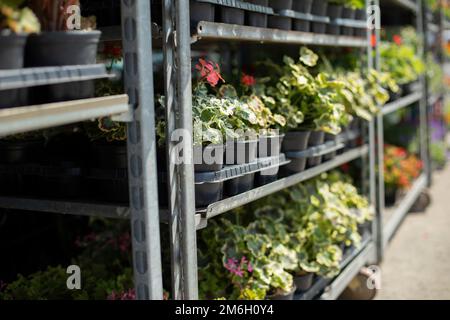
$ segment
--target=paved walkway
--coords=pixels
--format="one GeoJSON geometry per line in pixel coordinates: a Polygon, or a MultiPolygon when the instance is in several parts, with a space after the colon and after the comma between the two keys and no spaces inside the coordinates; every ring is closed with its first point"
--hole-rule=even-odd
{"type": "Polygon", "coordinates": [[[382,284],[377,299],[450,299],[450,164],[444,171],[438,172],[434,175],[434,183],[430,190],[432,198],[432,203],[425,213],[413,213],[408,215],[392,240],[387,250],[382,267],[382,284]]]}

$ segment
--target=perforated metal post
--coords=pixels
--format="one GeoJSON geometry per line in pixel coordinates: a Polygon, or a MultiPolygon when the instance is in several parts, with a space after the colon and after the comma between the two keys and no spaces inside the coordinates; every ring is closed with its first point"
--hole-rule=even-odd
{"type": "Polygon", "coordinates": [[[134,107],[134,120],[128,125],[128,148],[131,220],[133,261],[134,277],[137,299],[163,299],[163,294],[161,270],[160,229],[157,180],[154,105],[153,78],[150,1],[142,0],[121,0],[125,83],[126,91],[130,98],[130,102],[134,107]]]}
{"type": "Polygon", "coordinates": [[[198,299],[197,252],[195,217],[195,196],[194,173],[192,149],[192,109],[190,23],[189,1],[182,1],[164,0],[163,7],[163,40],[165,61],[164,66],[165,73],[166,115],[167,153],[168,185],[170,220],[171,257],[172,273],[172,296],[176,299],[198,299]],[[171,141],[172,133],[178,129],[182,129],[190,135],[182,140],[185,162],[175,165],[176,147],[180,145],[180,141],[171,141]]]}

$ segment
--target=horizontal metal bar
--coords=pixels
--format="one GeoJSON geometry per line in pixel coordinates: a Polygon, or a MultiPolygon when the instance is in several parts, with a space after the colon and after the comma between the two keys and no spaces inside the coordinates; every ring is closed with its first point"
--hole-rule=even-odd
{"type": "Polygon", "coordinates": [[[370,257],[374,255],[375,246],[371,241],[341,272],[331,283],[325,290],[325,291],[320,298],[322,300],[334,300],[338,298],[346,288],[351,281],[357,276],[360,271],[368,262],[370,257]]]}
{"type": "Polygon", "coordinates": [[[201,21],[197,27],[197,32],[194,36],[194,42],[202,39],[209,40],[224,40],[247,41],[252,41],[268,43],[285,43],[340,47],[367,47],[367,39],[347,36],[337,36],[331,35],[310,33],[297,31],[290,31],[237,25],[209,22],[201,21]]]}
{"type": "Polygon", "coordinates": [[[411,105],[412,104],[419,101],[423,96],[423,92],[421,90],[420,92],[416,92],[408,95],[404,97],[397,99],[394,101],[385,105],[382,109],[382,115],[386,115],[411,105]]]}
{"type": "Polygon", "coordinates": [[[426,174],[423,173],[415,182],[407,194],[401,201],[399,205],[392,210],[395,210],[383,227],[383,246],[386,247],[390,239],[393,235],[399,226],[410,209],[418,198],[421,193],[427,186],[427,179],[426,174]]]}
{"type": "Polygon", "coordinates": [[[28,68],[9,70],[0,70],[0,90],[18,89],[21,88],[62,83],[91,80],[105,78],[111,78],[115,76],[108,73],[104,64],[95,64],[93,65],[67,66],[53,67],[28,68]]]}
{"type": "Polygon", "coordinates": [[[106,97],[78,100],[56,103],[34,106],[23,107],[0,110],[0,137],[30,131],[42,129],[74,123],[107,116],[117,115],[129,112],[128,95],[116,95],[106,97]]]}
{"type": "Polygon", "coordinates": [[[130,217],[130,212],[128,206],[107,204],[79,202],[62,200],[55,200],[37,199],[14,197],[0,197],[0,208],[37,212],[58,213],[58,214],[71,215],[87,216],[124,219],[130,217]]]}
{"type": "Polygon", "coordinates": [[[215,203],[209,206],[204,213],[206,220],[228,211],[244,205],[301,182],[312,178],[324,172],[328,171],[348,162],[359,158],[367,154],[369,149],[367,145],[361,146],[363,147],[356,148],[336,157],[336,158],[320,165],[299,173],[281,179],[274,182],[227,199],[215,203]]]}

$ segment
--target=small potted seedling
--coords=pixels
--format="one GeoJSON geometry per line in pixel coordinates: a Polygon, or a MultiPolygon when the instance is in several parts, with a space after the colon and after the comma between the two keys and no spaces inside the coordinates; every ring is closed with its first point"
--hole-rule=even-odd
{"type": "MultiPolygon", "coordinates": [[[[0,70],[13,69],[19,69],[24,67],[24,50],[28,33],[39,32],[40,28],[39,22],[33,12],[28,8],[21,8],[22,0],[14,1],[0,1],[0,44],[1,48],[0,53],[0,70]]],[[[26,94],[25,90],[15,90],[0,91],[0,108],[6,108],[15,107],[26,103],[26,99],[22,99],[26,94]]]]}
{"type": "MultiPolygon", "coordinates": [[[[31,67],[77,65],[81,65],[96,64],[97,49],[101,33],[100,31],[94,30],[96,26],[95,17],[85,18],[81,16],[80,5],[79,0],[30,0],[30,6],[34,11],[38,17],[42,27],[43,32],[29,37],[26,49],[26,66],[31,67]]],[[[48,86],[47,91],[40,88],[34,90],[36,102],[40,103],[80,99],[93,97],[95,92],[95,88],[93,80],[73,83],[61,84],[48,86]]]]}

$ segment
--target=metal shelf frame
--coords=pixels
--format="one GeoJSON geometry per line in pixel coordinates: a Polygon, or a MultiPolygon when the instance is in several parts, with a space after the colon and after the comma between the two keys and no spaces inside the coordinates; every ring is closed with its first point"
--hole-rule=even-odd
{"type": "MultiPolygon", "coordinates": [[[[168,193],[169,205],[168,210],[171,254],[172,294],[173,299],[198,299],[197,254],[195,213],[202,215],[203,227],[206,227],[208,219],[212,218],[278,191],[289,187],[356,159],[362,158],[363,182],[364,190],[369,196],[371,203],[375,204],[376,197],[375,178],[375,121],[364,124],[363,137],[364,145],[348,151],[332,160],[312,169],[280,179],[272,183],[215,203],[203,210],[196,211],[194,189],[194,167],[189,164],[177,164],[171,159],[177,145],[183,144],[183,150],[192,150],[192,142],[187,139],[167,142],[168,193]]],[[[171,138],[176,129],[183,129],[192,134],[191,50],[193,45],[201,42],[210,43],[221,41],[254,42],[262,44],[269,43],[279,43],[289,45],[303,44],[308,45],[343,47],[357,47],[367,50],[369,67],[373,67],[373,50],[370,44],[372,31],[368,30],[366,38],[335,36],[301,32],[251,27],[201,21],[192,35],[190,29],[189,1],[164,0],[163,5],[163,23],[162,34],[164,59],[166,122],[166,136],[171,138]]],[[[367,9],[372,4],[372,0],[366,0],[367,9]]],[[[189,159],[193,154],[188,154],[189,159]]]]}

